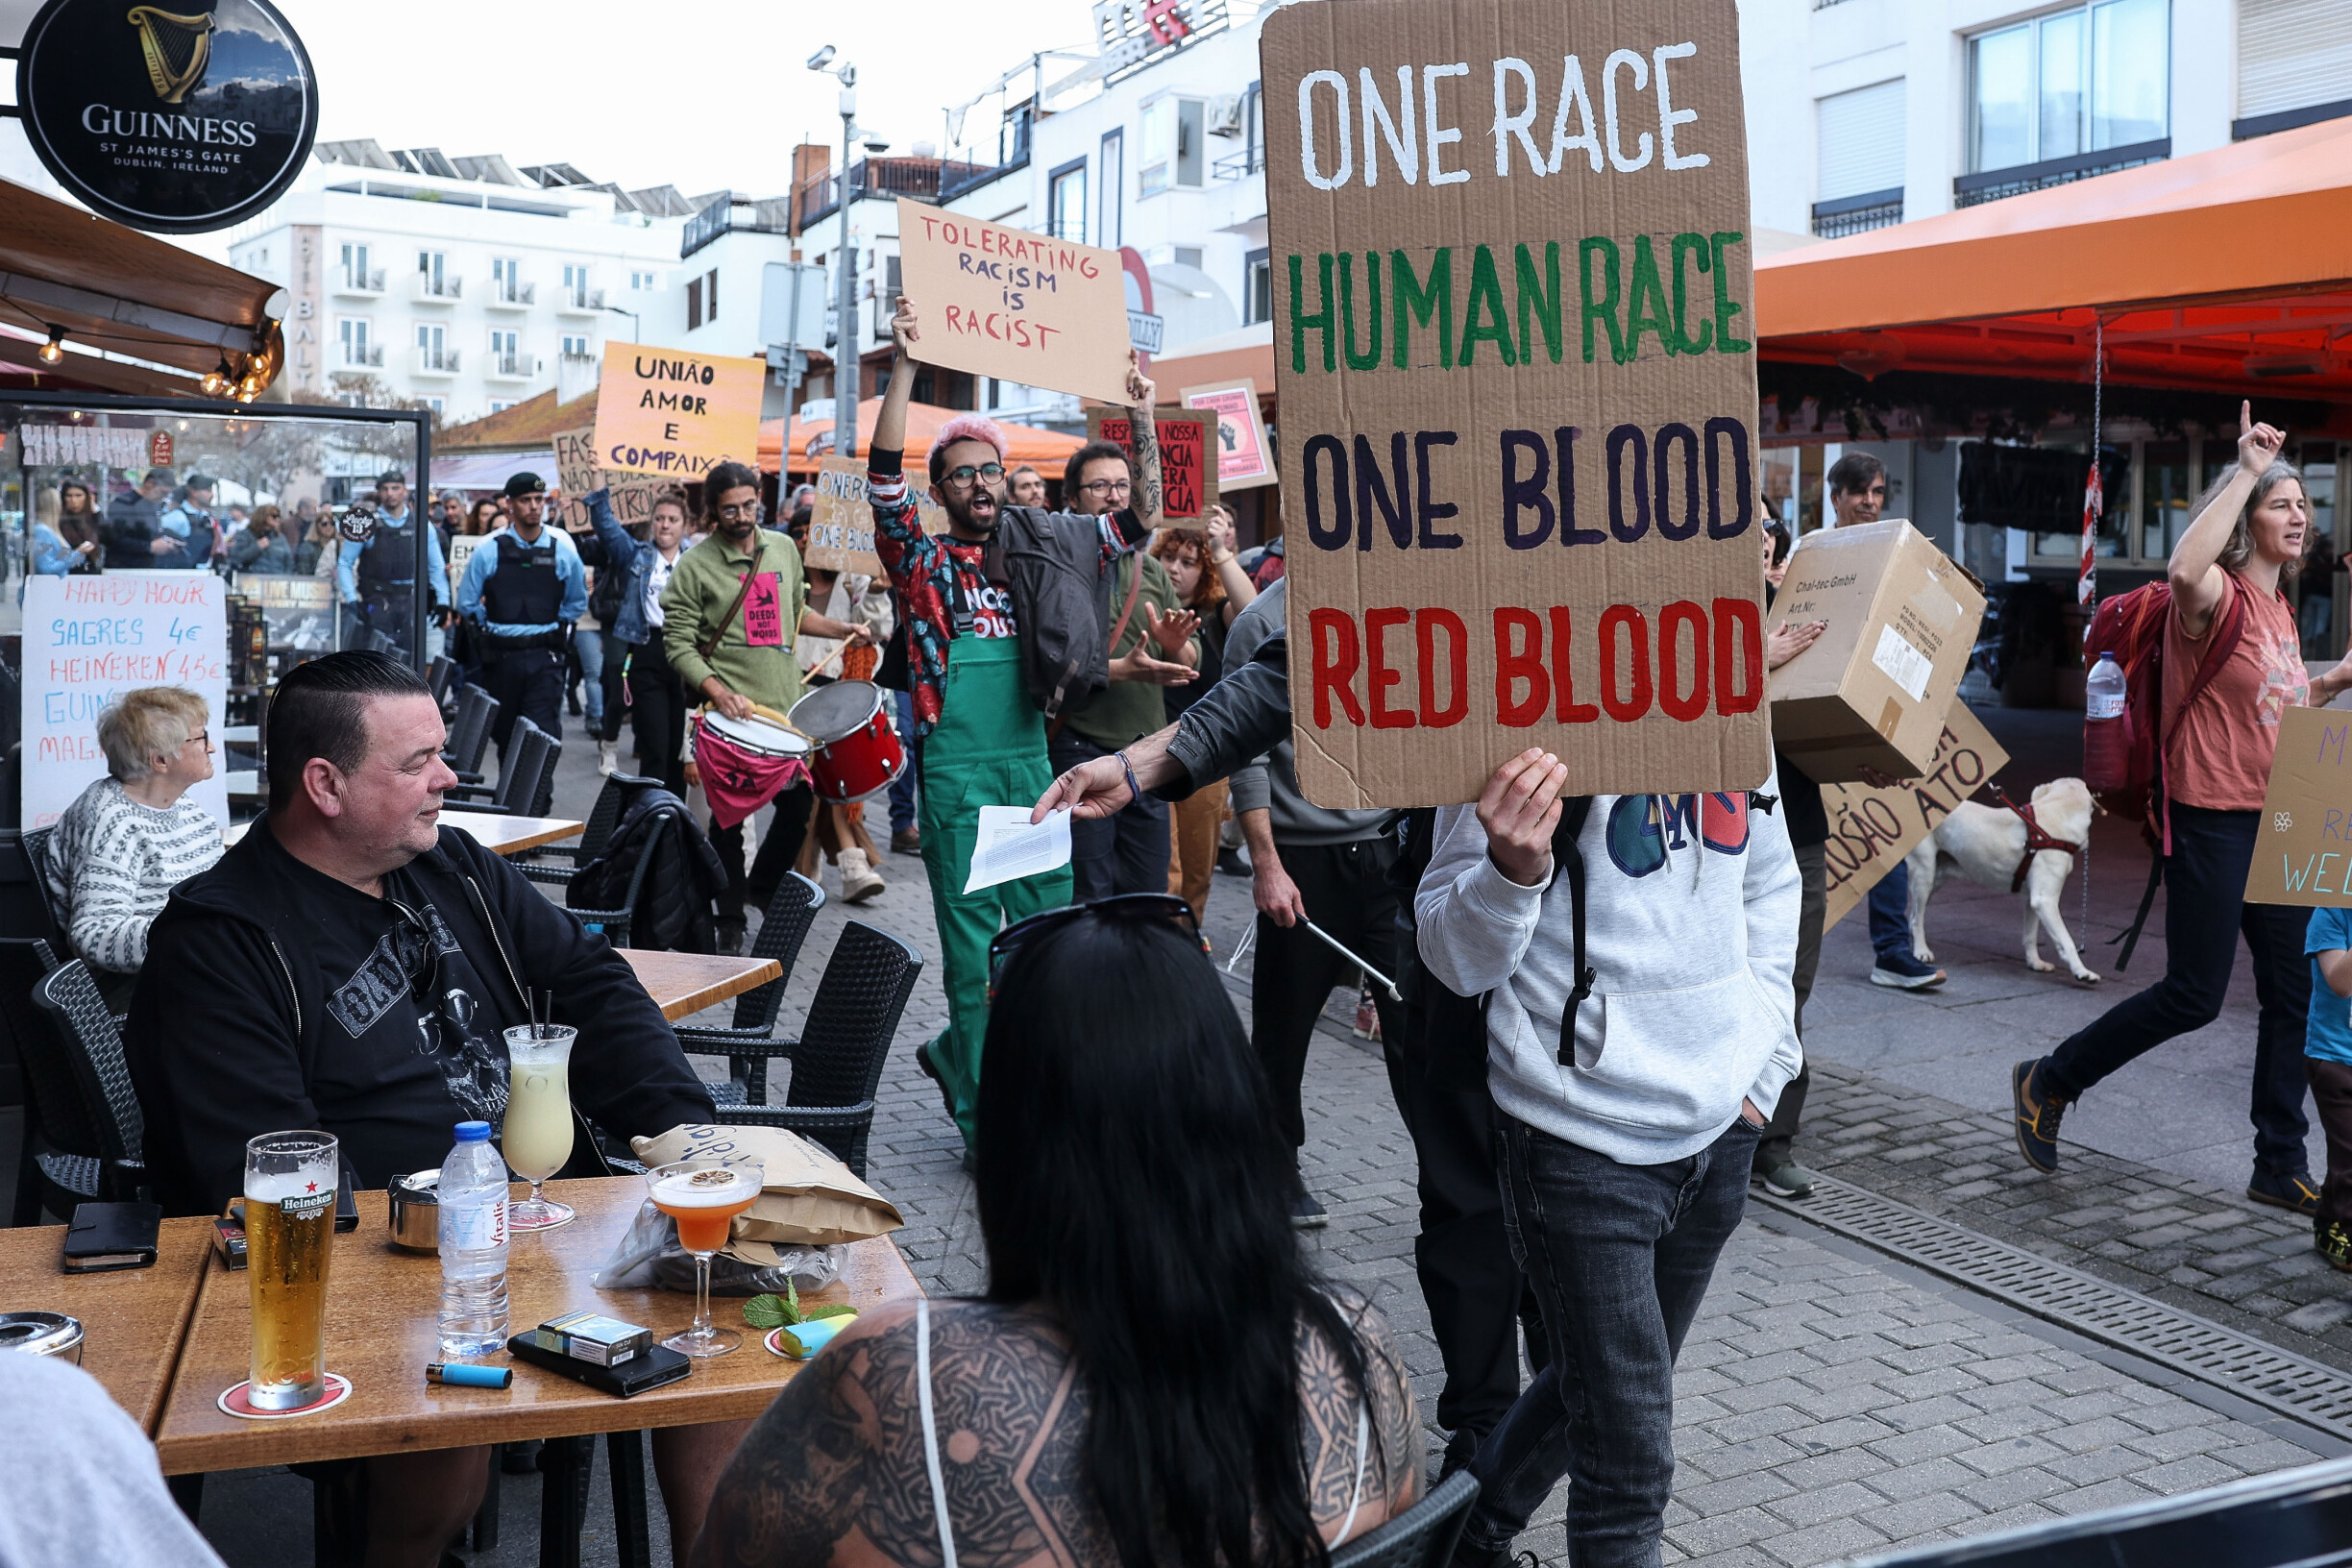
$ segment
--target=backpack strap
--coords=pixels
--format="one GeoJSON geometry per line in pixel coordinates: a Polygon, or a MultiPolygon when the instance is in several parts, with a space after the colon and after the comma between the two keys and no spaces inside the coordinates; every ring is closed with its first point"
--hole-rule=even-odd
{"type": "Polygon", "coordinates": [[[1586,888],[1585,864],[1578,839],[1591,813],[1592,796],[1576,796],[1562,800],[1562,814],[1553,836],[1553,850],[1559,874],[1566,876],[1570,894],[1574,985],[1564,1006],[1559,1027],[1558,1061],[1562,1066],[1573,1066],[1575,1059],[1575,1023],[1581,1001],[1590,995],[1598,974],[1586,962],[1586,888]]]}
{"type": "MultiPolygon", "coordinates": [[[[2224,573],[2232,587],[2229,606],[2213,630],[2191,684],[2179,706],[2184,715],[2210,686],[2242,641],[2247,617],[2247,585],[2233,573],[2224,573]]],[[[2160,637],[2158,699],[2155,706],[2157,726],[2155,757],[2162,854],[2169,854],[2171,847],[2168,787],[2165,780],[2164,702],[2162,693],[2162,641],[2160,637]]],[[[2179,614],[2176,604],[2168,604],[2168,618],[2179,614]]]]}

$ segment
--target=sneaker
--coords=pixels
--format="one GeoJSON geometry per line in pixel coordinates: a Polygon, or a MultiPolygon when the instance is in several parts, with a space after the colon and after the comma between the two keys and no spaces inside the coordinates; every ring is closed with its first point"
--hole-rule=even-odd
{"type": "Polygon", "coordinates": [[[743,919],[738,918],[730,919],[721,919],[717,925],[714,943],[715,953],[725,956],[741,956],[746,939],[746,927],[743,919]]]}
{"type": "Polygon", "coordinates": [[[1356,1038],[1375,1042],[1382,1041],[1381,1024],[1377,1009],[1370,989],[1366,988],[1360,991],[1352,1033],[1356,1038]]]}
{"type": "Polygon", "coordinates": [[[1329,1220],[1328,1212],[1312,1194],[1302,1191],[1294,1202],[1292,1215],[1293,1226],[1298,1229],[1317,1229],[1325,1227],[1329,1220]]]}
{"type": "Polygon", "coordinates": [[[881,875],[872,868],[864,852],[857,849],[845,849],[840,852],[839,861],[843,898],[849,904],[860,904],[886,891],[887,884],[881,875]]]}
{"type": "Polygon", "coordinates": [[[1870,977],[1872,983],[1896,989],[1916,990],[1931,989],[1946,982],[1945,970],[1919,962],[1906,953],[1897,952],[1879,956],[1870,977]]]}
{"type": "Polygon", "coordinates": [[[890,847],[893,852],[911,855],[919,855],[921,846],[919,829],[911,827],[893,831],[890,847]]]}
{"type": "Polygon", "coordinates": [[[2045,1094],[2036,1085],[2041,1064],[2040,1059],[2019,1063],[2013,1070],[2013,1102],[2017,1139],[2021,1154],[2031,1167],[2051,1174],[2060,1167],[2057,1140],[2061,1120],[2070,1102],[2045,1094]]]}
{"type": "Polygon", "coordinates": [[[598,771],[600,775],[609,777],[618,771],[617,741],[598,741],[598,771]]]}
{"type": "Polygon", "coordinates": [[[951,1124],[955,1119],[953,1099],[941,1072],[931,1055],[932,1041],[927,1041],[917,1045],[914,1056],[919,1070],[933,1082],[939,1090],[943,1111],[951,1124]]]}
{"type": "Polygon", "coordinates": [[[1229,846],[1220,846],[1214,869],[1223,873],[1239,877],[1250,877],[1253,873],[1250,866],[1239,850],[1229,846]]]}
{"type": "Polygon", "coordinates": [[[1772,1194],[1784,1198],[1801,1199],[1811,1195],[1816,1178],[1813,1172],[1792,1162],[1784,1162],[1768,1169],[1756,1172],[1755,1176],[1772,1194]]]}
{"type": "Polygon", "coordinates": [[[2273,1173],[2257,1169],[2250,1180],[2245,1195],[2256,1202],[2315,1216],[2320,1194],[2307,1173],[2273,1173]]]}
{"type": "Polygon", "coordinates": [[[2315,1249],[2340,1271],[2352,1272],[2352,1235],[2340,1221],[2315,1221],[2315,1249]]]}

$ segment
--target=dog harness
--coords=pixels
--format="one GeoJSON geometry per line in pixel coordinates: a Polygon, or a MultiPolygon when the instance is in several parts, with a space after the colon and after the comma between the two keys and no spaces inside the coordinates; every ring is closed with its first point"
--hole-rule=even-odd
{"type": "Polygon", "coordinates": [[[2032,804],[2020,805],[2010,800],[1998,786],[1988,786],[1995,800],[2018,817],[2025,824],[2027,839],[2023,854],[2013,875],[2012,894],[2020,893],[2035,856],[2044,850],[2060,850],[2073,858],[2079,856],[2080,846],[2056,838],[2039,824],[2032,804]]]}

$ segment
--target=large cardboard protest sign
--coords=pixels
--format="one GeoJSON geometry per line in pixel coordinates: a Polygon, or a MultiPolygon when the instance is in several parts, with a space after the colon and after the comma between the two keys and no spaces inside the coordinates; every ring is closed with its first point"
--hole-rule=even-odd
{"type": "MultiPolygon", "coordinates": [[[[185,686],[206,699],[216,737],[225,719],[228,675],[226,583],[211,572],[110,572],[103,576],[33,576],[24,584],[21,708],[23,757],[20,828],[50,826],[87,786],[108,774],[107,761],[96,738],[96,717],[110,699],[131,689],[159,685],[185,686]]],[[[191,788],[189,796],[225,826],[230,819],[226,774],[219,772],[191,788]]]]}
{"type": "Polygon", "coordinates": [[[2352,906],[2352,711],[2290,707],[2281,711],[2278,738],[2244,894],[2246,902],[2315,907],[2352,906]]]}
{"type": "MultiPolygon", "coordinates": [[[[829,456],[820,459],[804,560],[812,569],[882,576],[885,569],[874,550],[872,514],[867,489],[868,462],[863,458],[829,456]]],[[[909,484],[925,530],[937,536],[945,533],[944,514],[923,485],[909,484]]]]}
{"type": "Polygon", "coordinates": [[[1745,147],[1735,0],[1585,7],[1543,0],[1312,0],[1269,12],[1261,35],[1295,732],[1305,793],[1324,806],[1418,805],[1472,799],[1495,766],[1532,744],[1558,751],[1575,793],[1712,791],[1758,786],[1770,771],[1752,465],[1756,401],[1745,147]]]}
{"type": "Polygon", "coordinates": [[[768,373],[761,359],[609,342],[604,347],[594,436],[594,462],[607,471],[663,476],[678,483],[698,479],[720,460],[756,464],[759,418],[768,373]]]}
{"type": "Polygon", "coordinates": [[[1122,264],[1116,253],[955,213],[901,197],[897,202],[901,292],[916,305],[920,320],[919,358],[925,363],[1118,404],[1126,402],[1129,334],[1122,264]]]}
{"type": "MultiPolygon", "coordinates": [[[[1216,414],[1164,405],[1154,410],[1163,486],[1162,519],[1165,526],[1197,528],[1205,526],[1210,507],[1215,503],[1218,486],[1214,460],[1216,414]]],[[[1088,409],[1090,441],[1106,441],[1123,448],[1134,466],[1136,447],[1129,410],[1097,406],[1088,409]]],[[[1065,506],[1075,506],[1078,498],[1065,495],[1065,506]]]]}
{"type": "Polygon", "coordinates": [[[1917,777],[1884,790],[1858,784],[1825,784],[1821,788],[1830,832],[1825,846],[1826,888],[1825,930],[1852,909],[1958,804],[1969,799],[2009,761],[2008,755],[1965,703],[1954,699],[1947,709],[1932,758],[1917,777]]]}
{"type": "Polygon", "coordinates": [[[552,439],[562,508],[561,526],[576,532],[592,527],[582,498],[600,488],[607,488],[613,514],[625,527],[650,522],[652,498],[666,489],[681,486],[681,480],[651,478],[604,470],[596,460],[595,427],[583,427],[556,433],[552,439]]]}
{"type": "Polygon", "coordinates": [[[1216,483],[1219,490],[1238,490],[1275,483],[1278,478],[1254,380],[1245,377],[1236,381],[1184,388],[1177,401],[1186,407],[1216,415],[1216,483]]]}

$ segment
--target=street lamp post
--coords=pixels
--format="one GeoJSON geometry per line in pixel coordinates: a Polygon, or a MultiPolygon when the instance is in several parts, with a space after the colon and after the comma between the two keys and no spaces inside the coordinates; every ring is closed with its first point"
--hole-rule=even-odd
{"type": "Polygon", "coordinates": [[[642,343],[642,328],[639,313],[616,306],[606,305],[603,308],[612,313],[626,315],[632,320],[633,340],[642,343]]]}
{"type": "Polygon", "coordinates": [[[854,65],[845,61],[836,73],[844,84],[838,99],[843,130],[841,171],[837,191],[841,231],[837,251],[837,318],[835,393],[835,453],[843,457],[854,457],[858,431],[858,405],[862,391],[862,371],[853,323],[855,281],[854,258],[850,244],[851,233],[849,161],[856,109],[854,65]]]}

